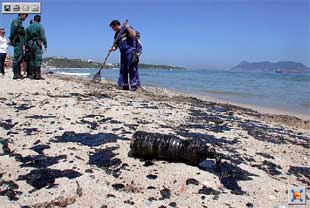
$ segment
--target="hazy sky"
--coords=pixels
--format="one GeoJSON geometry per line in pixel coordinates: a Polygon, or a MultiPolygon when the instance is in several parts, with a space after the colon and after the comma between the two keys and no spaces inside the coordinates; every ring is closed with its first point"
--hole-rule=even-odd
{"type": "MultiPolygon", "coordinates": [[[[309,0],[168,0],[64,0],[42,0],[42,23],[45,28],[49,44],[49,51],[47,56],[64,56],[72,58],[80,58],[102,60],[113,40],[113,33],[108,26],[111,20],[118,19],[123,22],[127,18],[131,26],[140,31],[144,49],[142,63],[166,64],[190,67],[209,68],[226,68],[235,65],[244,60],[251,61],[280,61],[287,60],[301,62],[310,66],[310,5],[309,0]]],[[[0,27],[5,27],[8,32],[10,23],[17,15],[0,15],[0,27]]],[[[118,62],[119,55],[117,51],[111,58],[109,62],[118,62]]],[[[26,27],[29,23],[30,17],[24,24],[26,27]]]]}

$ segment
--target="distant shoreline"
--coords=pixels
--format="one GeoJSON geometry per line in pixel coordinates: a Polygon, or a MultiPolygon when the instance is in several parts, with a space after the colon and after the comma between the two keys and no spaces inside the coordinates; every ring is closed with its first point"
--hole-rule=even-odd
{"type": "MultiPolygon", "coordinates": [[[[74,59],[55,57],[49,57],[43,59],[43,66],[46,68],[56,68],[67,69],[71,68],[78,69],[86,69],[86,68],[90,69],[94,68],[98,68],[100,67],[102,63],[96,62],[94,62],[91,60],[88,61],[80,59],[74,59]]],[[[145,69],[164,69],[171,70],[169,69],[176,70],[181,69],[185,69],[187,68],[183,67],[176,66],[151,64],[140,63],[138,67],[145,69]]],[[[113,68],[118,68],[120,64],[113,64],[109,63],[111,64],[106,64],[106,68],[108,69],[113,68]]]]}

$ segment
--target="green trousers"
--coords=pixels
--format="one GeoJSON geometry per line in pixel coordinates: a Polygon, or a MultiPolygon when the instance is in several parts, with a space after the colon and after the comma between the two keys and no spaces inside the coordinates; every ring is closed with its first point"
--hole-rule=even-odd
{"type": "Polygon", "coordinates": [[[20,73],[20,67],[23,57],[23,43],[17,43],[14,47],[14,52],[13,65],[13,69],[14,75],[20,75],[21,71],[20,73]]]}
{"type": "Polygon", "coordinates": [[[36,67],[41,67],[42,62],[42,58],[43,52],[42,48],[40,47],[36,44],[32,44],[30,47],[30,52],[31,50],[30,57],[30,65],[33,67],[38,68],[36,67]]]}

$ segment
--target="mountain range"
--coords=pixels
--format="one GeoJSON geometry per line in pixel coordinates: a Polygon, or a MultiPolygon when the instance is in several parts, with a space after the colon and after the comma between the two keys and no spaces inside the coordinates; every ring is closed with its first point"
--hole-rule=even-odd
{"type": "Polygon", "coordinates": [[[249,72],[266,72],[287,73],[303,73],[310,72],[310,70],[308,67],[301,63],[290,61],[282,61],[273,63],[268,61],[262,62],[252,62],[243,61],[238,65],[234,67],[231,69],[232,71],[249,72]]]}

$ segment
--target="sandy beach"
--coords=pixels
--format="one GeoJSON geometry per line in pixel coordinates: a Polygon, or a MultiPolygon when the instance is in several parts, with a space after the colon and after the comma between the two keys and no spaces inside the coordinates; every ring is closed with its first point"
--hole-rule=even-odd
{"type": "Polygon", "coordinates": [[[264,207],[287,206],[288,197],[287,192],[290,186],[297,186],[307,187],[309,204],[310,170],[310,121],[289,115],[264,114],[249,108],[202,99],[160,88],[146,87],[137,93],[117,90],[115,84],[109,81],[95,84],[86,79],[47,74],[45,80],[39,81],[26,79],[17,81],[13,80],[7,75],[0,80],[0,207],[96,207],[100,208],[111,207],[255,207],[264,207]],[[221,167],[216,167],[214,160],[206,160],[197,167],[182,163],[158,160],[145,160],[128,156],[132,135],[138,131],[174,135],[184,139],[204,139],[223,156],[221,167]]]}

